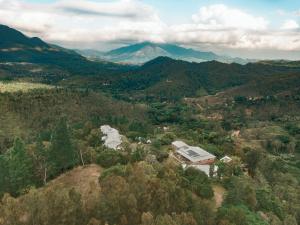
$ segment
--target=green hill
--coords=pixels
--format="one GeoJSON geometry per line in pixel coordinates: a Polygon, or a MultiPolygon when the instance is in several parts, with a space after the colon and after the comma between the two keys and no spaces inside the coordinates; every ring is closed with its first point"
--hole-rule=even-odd
{"type": "Polygon", "coordinates": [[[3,63],[11,62],[20,63],[28,63],[41,64],[55,66],[60,67],[60,68],[71,72],[71,74],[79,74],[84,75],[104,73],[106,71],[113,71],[118,69],[127,68],[122,66],[107,62],[93,62],[88,60],[74,51],[70,50],[57,46],[46,43],[40,39],[35,37],[31,38],[26,36],[20,32],[14,29],[4,25],[0,25],[0,62],[3,63]]]}
{"type": "Polygon", "coordinates": [[[298,87],[300,78],[300,67],[276,66],[258,63],[251,63],[246,65],[232,64],[227,64],[214,61],[199,63],[191,63],[179,60],[175,60],[165,57],[159,57],[149,62],[129,73],[122,74],[113,81],[111,89],[120,91],[121,93],[128,92],[132,94],[137,93],[153,98],[178,99],[184,97],[194,97],[201,88],[207,91],[210,95],[226,89],[243,85],[255,83],[254,90],[257,94],[264,90],[265,94],[278,92],[298,87]]]}

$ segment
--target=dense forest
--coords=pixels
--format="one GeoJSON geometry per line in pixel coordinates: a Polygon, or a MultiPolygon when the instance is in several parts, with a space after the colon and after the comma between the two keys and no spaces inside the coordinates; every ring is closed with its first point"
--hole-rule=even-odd
{"type": "Polygon", "coordinates": [[[298,114],[300,107],[300,91],[254,98],[239,95],[244,93],[239,89],[230,89],[219,95],[183,99],[175,103],[159,101],[131,102],[111,98],[109,93],[101,93],[87,89],[79,89],[60,86],[49,89],[38,89],[0,94],[1,104],[1,150],[0,165],[1,169],[0,192],[2,196],[2,202],[0,206],[0,224],[161,224],[296,224],[299,220],[299,177],[300,130],[298,114]],[[209,179],[203,172],[191,168],[184,170],[168,156],[171,142],[177,139],[181,139],[195,145],[200,145],[220,158],[226,154],[235,159],[229,164],[220,164],[217,176],[209,179]],[[87,194],[73,184],[58,188],[52,183],[59,179],[61,174],[72,172],[72,168],[83,166],[82,171],[89,165],[97,165],[102,169],[96,184],[89,183],[81,184],[86,186],[95,185],[87,194]],[[123,151],[107,150],[103,145],[99,128],[102,124],[108,124],[119,129],[127,138],[123,151]],[[216,207],[214,186],[224,189],[222,204],[216,207]],[[241,131],[238,137],[232,136],[233,131],[241,131]],[[150,138],[153,143],[139,142],[150,138]]]}

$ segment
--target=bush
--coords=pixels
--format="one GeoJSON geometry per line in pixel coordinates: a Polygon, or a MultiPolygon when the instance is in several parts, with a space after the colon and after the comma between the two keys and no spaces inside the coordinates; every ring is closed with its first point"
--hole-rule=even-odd
{"type": "Polygon", "coordinates": [[[267,223],[260,218],[259,215],[249,210],[246,206],[242,205],[237,205],[239,206],[229,206],[223,207],[218,210],[217,216],[217,220],[218,224],[228,224],[243,225],[267,225],[267,223]]]}
{"type": "Polygon", "coordinates": [[[183,174],[182,185],[187,187],[189,189],[195,193],[199,196],[205,198],[211,199],[214,195],[212,188],[210,184],[210,180],[209,179],[205,173],[201,171],[191,167],[190,167],[186,169],[183,174]]]}
{"type": "Polygon", "coordinates": [[[123,164],[123,165],[127,163],[128,161],[125,156],[118,152],[119,151],[111,150],[105,150],[99,153],[98,154],[96,162],[101,166],[105,168],[106,168],[119,164],[123,164]]]}

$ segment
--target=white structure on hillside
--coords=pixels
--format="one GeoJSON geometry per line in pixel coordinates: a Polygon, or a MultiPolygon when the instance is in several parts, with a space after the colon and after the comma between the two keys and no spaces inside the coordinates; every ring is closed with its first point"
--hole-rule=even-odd
{"type": "Polygon", "coordinates": [[[232,157],[231,159],[230,157],[226,155],[227,156],[225,156],[219,160],[222,162],[227,163],[228,163],[232,161],[232,157]]]}
{"type": "Polygon", "coordinates": [[[104,141],[104,146],[106,146],[108,148],[113,149],[115,150],[120,149],[120,145],[122,144],[121,134],[120,136],[119,131],[113,128],[108,125],[104,125],[100,127],[101,131],[105,136],[102,137],[102,141],[104,141]]]}
{"type": "Polygon", "coordinates": [[[190,146],[185,143],[181,141],[176,141],[172,142],[172,144],[173,149],[174,148],[175,152],[173,156],[179,161],[184,169],[190,167],[192,167],[202,171],[208,176],[210,176],[210,167],[214,168],[213,169],[213,174],[216,174],[218,167],[213,164],[215,160],[216,157],[212,154],[206,151],[199,147],[194,146],[190,146]]]}
{"type": "Polygon", "coordinates": [[[190,146],[185,143],[181,141],[173,141],[172,145],[176,152],[175,155],[177,159],[183,163],[190,165],[205,165],[214,163],[216,157],[212,154],[199,147],[191,146],[190,146]]]}

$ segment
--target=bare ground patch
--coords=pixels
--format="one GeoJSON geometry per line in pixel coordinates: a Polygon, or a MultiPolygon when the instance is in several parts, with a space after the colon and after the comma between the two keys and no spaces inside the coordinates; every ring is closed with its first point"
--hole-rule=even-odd
{"type": "Polygon", "coordinates": [[[213,185],[214,197],[215,205],[215,209],[218,209],[222,204],[224,200],[224,196],[226,192],[226,191],[222,186],[218,185],[213,185]]]}

